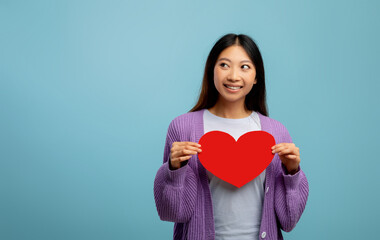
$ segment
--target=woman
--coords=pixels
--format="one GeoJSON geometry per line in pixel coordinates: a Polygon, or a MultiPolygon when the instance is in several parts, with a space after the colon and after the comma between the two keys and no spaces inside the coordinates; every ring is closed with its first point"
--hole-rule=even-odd
{"type": "MultiPolygon", "coordinates": [[[[304,173],[299,167],[300,157],[299,148],[294,145],[286,128],[279,122],[268,117],[266,106],[265,76],[262,58],[259,49],[252,39],[245,35],[227,34],[216,42],[207,59],[199,101],[188,113],[178,116],[170,123],[165,144],[163,164],[158,171],[154,183],[154,193],[157,210],[161,220],[174,222],[174,239],[206,240],[221,239],[282,239],[281,229],[288,232],[292,230],[300,218],[305,207],[308,196],[308,183],[304,173]],[[272,151],[275,155],[270,165],[256,178],[242,187],[237,188],[215,176],[204,168],[199,161],[197,154],[202,151],[198,142],[202,135],[213,130],[225,131],[237,139],[246,132],[260,130],[268,132],[273,135],[277,144],[272,147],[272,151]]],[[[239,164],[239,159],[231,159],[235,164],[239,164]]]]}

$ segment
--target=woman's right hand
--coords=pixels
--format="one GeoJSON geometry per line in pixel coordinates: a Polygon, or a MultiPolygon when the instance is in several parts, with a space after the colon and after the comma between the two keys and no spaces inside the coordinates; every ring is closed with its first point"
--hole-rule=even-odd
{"type": "Polygon", "coordinates": [[[173,169],[177,169],[181,167],[181,162],[185,161],[191,158],[191,156],[196,154],[202,151],[200,148],[201,146],[200,144],[193,142],[173,142],[171,149],[170,158],[170,164],[173,169]]]}

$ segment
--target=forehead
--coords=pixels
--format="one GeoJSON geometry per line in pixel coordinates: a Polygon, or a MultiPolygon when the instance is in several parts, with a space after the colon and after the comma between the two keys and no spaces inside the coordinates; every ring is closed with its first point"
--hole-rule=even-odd
{"type": "Polygon", "coordinates": [[[223,58],[227,58],[231,60],[231,61],[238,60],[238,61],[245,60],[250,60],[249,56],[243,47],[234,45],[236,46],[231,46],[223,50],[220,54],[218,58],[218,59],[223,58]]]}

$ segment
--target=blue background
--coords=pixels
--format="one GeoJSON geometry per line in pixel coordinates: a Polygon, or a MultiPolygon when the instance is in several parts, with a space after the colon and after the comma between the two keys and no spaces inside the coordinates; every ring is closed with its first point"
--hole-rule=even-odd
{"type": "Polygon", "coordinates": [[[301,149],[301,165],[309,180],[310,194],[306,209],[296,228],[291,233],[285,233],[285,239],[375,239],[378,234],[378,222],[380,195],[378,190],[379,162],[377,150],[379,135],[379,80],[380,30],[379,0],[309,1],[294,0],[282,1],[254,0],[224,1],[93,1],[22,1],[0,0],[0,239],[8,240],[17,239],[171,239],[173,224],[159,220],[153,197],[153,183],[156,172],[162,163],[164,143],[168,126],[173,118],[190,110],[197,100],[206,58],[216,40],[226,33],[245,33],[255,39],[262,53],[266,70],[268,102],[270,117],[281,121],[288,129],[294,141],[301,149]]]}

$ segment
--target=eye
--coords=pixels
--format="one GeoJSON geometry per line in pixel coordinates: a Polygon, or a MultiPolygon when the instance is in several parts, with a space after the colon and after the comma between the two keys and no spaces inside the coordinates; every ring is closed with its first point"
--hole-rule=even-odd
{"type": "Polygon", "coordinates": [[[220,66],[222,67],[226,67],[229,66],[225,63],[221,63],[220,66]]]}
{"type": "Polygon", "coordinates": [[[243,69],[245,67],[243,66],[247,67],[244,69],[250,69],[250,66],[248,65],[243,65],[242,66],[243,69]]]}

